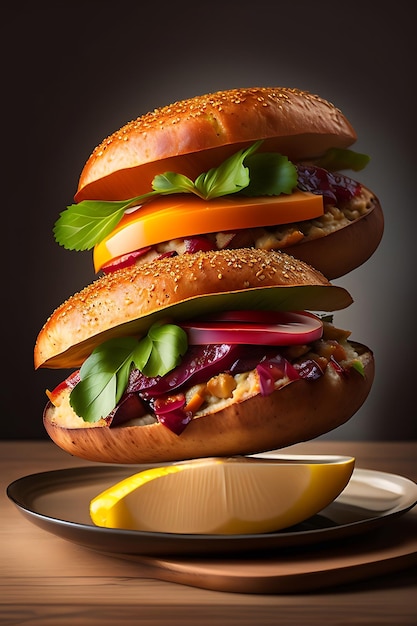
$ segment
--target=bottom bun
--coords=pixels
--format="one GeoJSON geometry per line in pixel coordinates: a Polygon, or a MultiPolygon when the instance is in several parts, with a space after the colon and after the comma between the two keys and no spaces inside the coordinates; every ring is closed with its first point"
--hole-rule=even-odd
{"type": "Polygon", "coordinates": [[[370,258],[377,248],[382,238],[384,227],[384,217],[378,200],[374,197],[372,208],[365,214],[340,229],[335,229],[320,237],[309,239],[296,245],[285,247],[282,251],[299,259],[314,267],[324,274],[330,281],[345,275],[363,264],[370,258]]]}
{"type": "Polygon", "coordinates": [[[130,426],[83,428],[63,428],[54,419],[54,406],[48,403],[44,415],[44,425],[51,439],[61,448],[72,455],[95,462],[127,464],[170,462],[202,457],[248,454],[277,449],[315,438],[340,426],[352,417],[364,402],[371,388],[374,376],[374,356],[367,347],[354,343],[364,369],[364,376],[352,368],[345,374],[338,373],[329,364],[323,376],[315,381],[297,380],[267,396],[257,395],[218,411],[192,420],[181,435],[176,435],[160,423],[138,426],[130,426]]]}

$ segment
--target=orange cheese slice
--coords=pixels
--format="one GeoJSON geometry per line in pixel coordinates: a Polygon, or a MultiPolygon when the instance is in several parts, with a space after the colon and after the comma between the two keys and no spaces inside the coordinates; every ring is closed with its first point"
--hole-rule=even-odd
{"type": "Polygon", "coordinates": [[[125,215],[113,231],[105,239],[95,246],[93,254],[95,271],[98,271],[109,262],[125,254],[169,240],[216,232],[232,231],[263,226],[271,226],[308,220],[323,215],[324,210],[322,196],[297,190],[293,194],[268,197],[223,197],[207,201],[196,196],[183,194],[162,196],[143,205],[125,215]]]}

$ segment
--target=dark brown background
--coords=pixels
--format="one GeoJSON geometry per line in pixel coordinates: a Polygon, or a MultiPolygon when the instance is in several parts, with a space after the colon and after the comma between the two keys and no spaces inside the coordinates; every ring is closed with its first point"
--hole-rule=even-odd
{"type": "Polygon", "coordinates": [[[33,371],[32,352],[38,330],[55,307],[94,278],[90,253],[67,252],[53,241],[52,228],[60,212],[72,202],[81,168],[96,144],[127,121],[155,107],[186,97],[219,89],[260,85],[282,85],[315,91],[342,108],[360,135],[356,148],[371,155],[372,162],[359,178],[379,195],[385,212],[386,230],[382,244],[369,262],[338,282],[350,290],[356,302],[345,312],[337,314],[336,322],[350,328],[354,337],[374,348],[378,375],[367,403],[350,422],[327,437],[362,439],[416,438],[415,401],[415,314],[411,306],[415,299],[415,195],[413,191],[415,108],[412,98],[415,53],[413,23],[407,13],[410,3],[402,0],[391,5],[389,12],[372,2],[240,2],[121,2],[22,2],[2,10],[2,249],[2,360],[0,436],[4,438],[44,438],[41,415],[45,400],[44,390],[60,381],[67,372],[33,371]]]}

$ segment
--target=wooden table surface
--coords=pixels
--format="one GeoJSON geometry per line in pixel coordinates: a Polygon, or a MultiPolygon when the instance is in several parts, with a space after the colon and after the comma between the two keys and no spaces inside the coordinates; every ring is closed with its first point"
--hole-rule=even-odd
{"type": "MultiPolygon", "coordinates": [[[[18,624],[30,626],[127,626],[138,624],[181,626],[210,624],[247,626],[260,625],[355,625],[396,626],[417,624],[417,566],[408,564],[397,571],[350,583],[303,593],[254,594],[217,591],[153,579],[138,563],[100,554],[47,532],[28,521],[6,495],[6,488],[13,480],[38,472],[89,465],[89,463],[69,456],[49,441],[2,441],[0,445],[1,516],[0,520],[0,624],[14,626],[18,624]]],[[[318,440],[290,448],[286,452],[305,454],[338,454],[356,456],[356,467],[398,474],[417,482],[417,442],[337,442],[318,440]]],[[[416,514],[414,508],[402,517],[416,514]]]]}

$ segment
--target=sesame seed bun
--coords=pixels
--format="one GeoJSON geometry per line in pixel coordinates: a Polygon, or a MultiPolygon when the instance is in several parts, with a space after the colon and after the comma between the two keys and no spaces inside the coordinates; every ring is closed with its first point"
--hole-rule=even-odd
{"type": "Polygon", "coordinates": [[[154,320],[170,318],[179,320],[216,310],[244,308],[286,308],[324,311],[344,308],[353,301],[344,288],[332,286],[321,273],[308,265],[284,253],[244,248],[182,255],[156,260],[140,266],[132,266],[101,277],[67,300],[51,315],[39,333],[34,350],[35,367],[67,368],[80,366],[98,344],[114,336],[145,334],[154,320]]]}
{"type": "Polygon", "coordinates": [[[280,152],[297,161],[319,156],[331,147],[346,148],[356,141],[355,131],[340,110],[324,99],[302,90],[280,87],[257,87],[259,88],[234,89],[198,96],[156,109],[128,123],[105,139],[93,151],[86,163],[80,177],[75,200],[95,199],[112,200],[131,198],[149,191],[155,174],[172,171],[194,178],[202,172],[218,165],[226,158],[238,150],[260,139],[265,140],[261,150],[280,152]]]}
{"type": "MultiPolygon", "coordinates": [[[[182,255],[160,259],[144,265],[127,268],[102,277],[66,301],[51,316],[39,334],[35,349],[35,366],[68,368],[80,365],[96,346],[111,336],[142,335],[156,319],[179,320],[214,311],[244,308],[332,311],[348,306],[353,301],[347,291],[333,285],[317,270],[287,254],[246,248],[182,255]]],[[[287,384],[284,379],[280,387],[268,395],[262,395],[259,378],[254,372],[245,374],[230,397],[208,402],[205,408],[197,411],[180,436],[150,416],[142,423],[143,415],[130,416],[131,422],[112,426],[105,418],[91,424],[76,415],[69,401],[71,386],[59,385],[59,400],[47,404],[43,418],[46,431],[55,443],[70,454],[93,461],[116,463],[162,462],[209,456],[245,454],[283,447],[318,436],[341,425],[351,417],[366,399],[374,377],[373,354],[364,346],[348,341],[348,333],[343,333],[345,360],[341,374],[329,360],[318,380],[296,380],[287,384]],[[359,373],[352,362],[360,363],[363,371],[359,373]]]]}
{"type": "MultiPolygon", "coordinates": [[[[134,119],[106,138],[93,150],[80,175],[75,201],[92,200],[120,200],[133,198],[149,192],[155,175],[170,171],[187,176],[193,180],[202,173],[220,165],[227,157],[259,140],[264,141],[258,151],[277,152],[285,155],[294,163],[313,161],[331,148],[349,148],[356,140],[356,133],[344,114],[331,103],[317,95],[302,90],[282,87],[254,87],[222,91],[198,96],[167,105],[134,119]]],[[[323,219],[277,225],[279,237],[272,226],[268,225],[268,233],[275,242],[268,244],[270,249],[281,249],[317,268],[330,280],[341,277],[364,263],[374,253],[382,238],[384,226],[383,213],[378,199],[373,192],[361,186],[361,194],[340,204],[326,206],[323,219]]],[[[118,232],[116,251],[112,251],[106,265],[133,251],[133,239],[118,232]]],[[[259,247],[252,236],[253,227],[244,227],[237,223],[230,229],[240,235],[237,239],[250,241],[237,246],[259,247]]],[[[209,230],[194,234],[211,234],[216,241],[216,223],[214,219],[209,230]]],[[[161,238],[156,244],[171,245],[164,237],[164,228],[160,228],[161,238]]],[[[190,235],[184,227],[184,233],[174,236],[180,238],[190,235]]],[[[139,248],[153,244],[137,244],[139,248]]],[[[260,237],[262,246],[266,237],[260,237]]],[[[150,254],[158,256],[153,248],[150,254]]],[[[95,271],[102,271],[100,264],[95,271]]],[[[135,262],[143,262],[138,256],[135,262]]]]}

